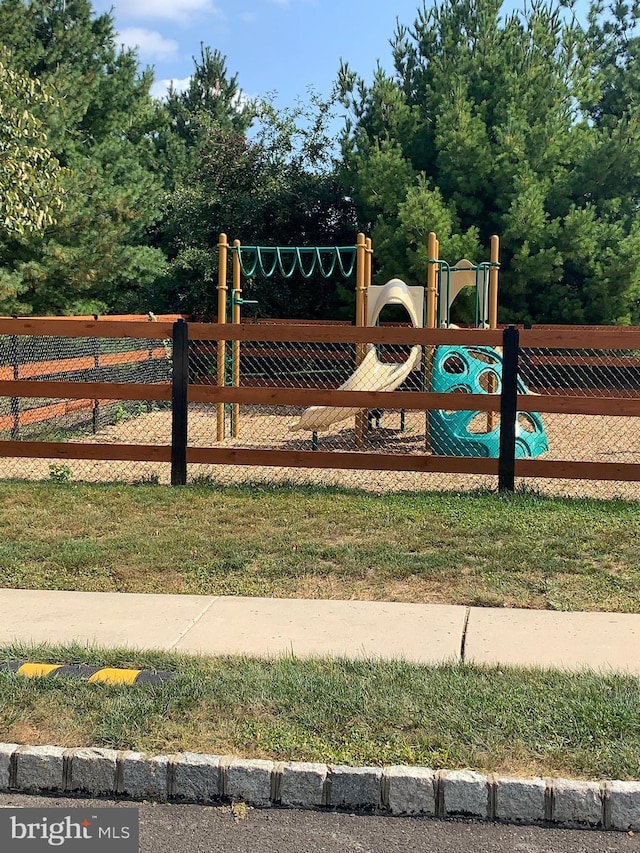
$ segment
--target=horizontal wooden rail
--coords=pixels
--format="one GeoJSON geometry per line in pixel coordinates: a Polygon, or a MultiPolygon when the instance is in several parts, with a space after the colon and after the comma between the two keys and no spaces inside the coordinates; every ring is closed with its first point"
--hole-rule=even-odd
{"type": "Polygon", "coordinates": [[[520,346],[524,348],[551,348],[596,350],[601,349],[626,350],[640,349],[640,331],[621,328],[598,329],[598,331],[577,329],[533,329],[520,331],[520,346]]]}
{"type": "Polygon", "coordinates": [[[562,461],[535,459],[516,459],[515,466],[516,477],[560,479],[574,479],[620,481],[640,481],[640,463],[576,461],[562,461]]]}
{"type": "MultiPolygon", "coordinates": [[[[351,320],[306,319],[292,318],[287,319],[273,318],[259,318],[246,318],[242,321],[248,325],[281,325],[298,326],[319,325],[351,327],[353,324],[351,320]]],[[[217,322],[214,318],[211,323],[217,322]]]]}
{"type": "Polygon", "coordinates": [[[10,397],[68,399],[101,398],[115,400],[166,401],[171,400],[171,383],[117,383],[95,382],[66,382],[27,380],[11,381],[0,381],[0,397],[10,397]]]}
{"type": "MultiPolygon", "coordinates": [[[[501,346],[501,330],[455,329],[416,329],[400,326],[358,327],[312,323],[304,324],[279,322],[274,325],[249,323],[227,324],[189,323],[189,339],[194,340],[251,340],[303,342],[357,342],[438,345],[447,344],[501,346]]],[[[164,339],[171,338],[173,322],[168,321],[151,322],[143,320],[52,318],[0,318],[0,335],[164,339]]],[[[590,329],[586,327],[560,328],[523,329],[520,333],[521,347],[575,349],[640,349],[640,330],[622,327],[590,329]]]]}
{"type": "Polygon", "coordinates": [[[339,343],[402,344],[432,346],[430,345],[502,346],[502,332],[497,330],[433,329],[422,329],[407,327],[371,327],[301,326],[261,326],[246,324],[211,324],[189,323],[188,328],[189,340],[261,341],[339,343]]]}
{"type": "MultiPolygon", "coordinates": [[[[112,321],[125,322],[174,322],[180,319],[189,320],[191,315],[181,314],[166,314],[154,315],[152,319],[148,314],[109,314],[107,315],[98,315],[98,322],[107,322],[112,321]]],[[[93,315],[75,315],[71,316],[63,315],[37,315],[26,317],[15,317],[4,315],[0,317],[0,320],[6,320],[14,322],[18,320],[26,319],[31,320],[45,320],[49,322],[53,320],[58,320],[66,322],[80,321],[96,321],[96,317],[93,315]]]]}
{"type": "Polygon", "coordinates": [[[228,387],[188,385],[188,398],[189,402],[233,403],[292,406],[326,406],[352,408],[377,408],[414,410],[441,409],[456,411],[498,411],[500,407],[500,395],[479,394],[384,391],[352,391],[333,389],[328,390],[272,387],[228,387]]]}
{"type": "Polygon", "coordinates": [[[498,475],[498,459],[398,454],[328,451],[299,451],[228,448],[215,448],[187,447],[187,462],[191,464],[218,464],[269,467],[287,467],[368,470],[394,470],[407,471],[498,475]]]}
{"type": "MultiPolygon", "coordinates": [[[[279,388],[300,389],[300,380],[299,376],[289,376],[285,375],[276,377],[263,375],[247,376],[244,372],[242,375],[242,387],[279,388]]],[[[313,389],[332,390],[338,390],[336,379],[318,378],[317,376],[312,379],[313,389]]],[[[209,381],[201,384],[211,387],[215,387],[209,381]]],[[[195,385],[200,385],[196,380],[195,385]]],[[[330,370],[326,372],[330,375],[330,370]]]]}
{"type": "Polygon", "coordinates": [[[171,446],[163,446],[136,444],[99,444],[75,442],[54,442],[10,441],[0,441],[0,457],[80,459],[95,460],[170,462],[171,454],[171,446]]]}
{"type": "Polygon", "coordinates": [[[640,398],[608,397],[588,397],[560,396],[540,394],[541,395],[518,395],[518,410],[524,412],[550,413],[584,415],[595,415],[633,417],[640,416],[640,398]]]}
{"type": "Polygon", "coordinates": [[[56,336],[70,338],[75,337],[106,338],[167,339],[172,337],[173,323],[99,320],[97,321],[46,319],[17,318],[15,319],[0,319],[0,335],[37,336],[56,336]]]}
{"type": "Polygon", "coordinates": [[[626,332],[631,331],[640,331],[640,326],[620,326],[614,327],[604,324],[564,324],[543,323],[539,324],[533,324],[531,328],[535,330],[547,330],[594,331],[604,330],[607,331],[613,328],[622,330],[626,332]]]}

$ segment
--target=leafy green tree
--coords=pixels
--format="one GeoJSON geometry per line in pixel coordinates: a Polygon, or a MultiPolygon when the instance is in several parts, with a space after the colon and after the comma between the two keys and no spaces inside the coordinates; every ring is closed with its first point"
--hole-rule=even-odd
{"type": "Polygon", "coordinates": [[[62,195],[60,165],[47,146],[47,133],[43,123],[34,114],[34,110],[43,107],[58,106],[37,81],[30,80],[8,67],[9,58],[5,49],[0,51],[0,193],[0,225],[5,232],[22,234],[41,230],[54,222],[62,207],[62,195]]]}
{"type": "Polygon", "coordinates": [[[42,112],[41,120],[46,124],[49,149],[65,169],[61,182],[65,193],[65,209],[38,240],[28,236],[0,242],[0,281],[4,283],[5,297],[1,310],[41,313],[73,313],[124,307],[133,293],[154,281],[166,269],[162,251],[149,245],[149,230],[160,215],[162,186],[156,176],[154,134],[158,125],[158,109],[150,94],[151,72],[138,73],[136,52],[116,49],[112,16],[95,16],[89,0],[0,0],[0,42],[12,45],[12,66],[43,85],[57,100],[58,108],[42,112]]]}
{"type": "Polygon", "coordinates": [[[380,277],[401,274],[414,281],[425,279],[427,231],[436,230],[441,240],[441,256],[452,262],[463,256],[484,260],[490,235],[497,232],[502,237],[501,320],[626,323],[638,320],[640,253],[637,215],[640,186],[640,128],[638,108],[638,40],[633,34],[638,10],[619,4],[609,13],[594,4],[586,27],[579,24],[568,5],[541,1],[502,17],[500,0],[444,0],[432,7],[422,7],[412,28],[399,25],[392,43],[395,73],[390,76],[378,68],[369,87],[345,64],[339,74],[340,94],[352,117],[342,140],[345,167],[364,227],[371,227],[381,262],[380,277]]]}

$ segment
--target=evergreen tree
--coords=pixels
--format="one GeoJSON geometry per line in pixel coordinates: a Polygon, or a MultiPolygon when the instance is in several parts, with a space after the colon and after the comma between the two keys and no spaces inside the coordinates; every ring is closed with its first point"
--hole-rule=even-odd
{"type": "Polygon", "coordinates": [[[640,136],[638,117],[638,40],[632,36],[636,11],[620,4],[609,17],[594,5],[588,27],[581,27],[565,5],[541,0],[501,18],[501,0],[444,0],[431,8],[423,6],[412,28],[399,26],[392,43],[396,73],[389,75],[378,69],[369,87],[344,65],[339,78],[341,96],[353,115],[343,140],[345,164],[364,224],[371,224],[384,278],[397,273],[423,282],[426,272],[428,231],[435,230],[441,239],[441,256],[452,262],[463,256],[484,260],[492,232],[502,236],[501,320],[623,323],[638,320],[640,246],[637,219],[640,136]]]}
{"type": "Polygon", "coordinates": [[[173,190],[179,182],[188,178],[197,168],[200,148],[210,129],[214,128],[242,135],[250,128],[256,115],[256,104],[244,96],[239,86],[237,75],[229,76],[225,56],[201,44],[200,58],[193,57],[194,70],[186,90],[181,92],[171,86],[160,111],[162,122],[156,137],[156,158],[168,189],[173,190]]]}

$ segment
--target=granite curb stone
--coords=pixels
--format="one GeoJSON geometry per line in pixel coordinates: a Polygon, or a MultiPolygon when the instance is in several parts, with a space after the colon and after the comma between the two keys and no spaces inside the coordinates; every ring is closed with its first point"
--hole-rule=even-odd
{"type": "Polygon", "coordinates": [[[438,775],[438,783],[440,791],[438,812],[441,816],[460,815],[475,817],[485,820],[492,817],[489,810],[490,790],[488,777],[474,771],[466,770],[459,771],[441,771],[438,775]]]}
{"type": "Polygon", "coordinates": [[[94,748],[67,749],[54,746],[34,746],[0,743],[0,790],[34,792],[82,792],[91,796],[122,795],[138,800],[185,800],[202,803],[224,800],[241,800],[258,807],[277,805],[314,809],[319,807],[358,809],[396,815],[452,816],[457,815],[514,823],[541,823],[558,826],[596,826],[619,831],[640,830],[640,781],[596,781],[488,776],[469,770],[441,771],[412,766],[366,767],[331,766],[308,762],[278,762],[184,752],[169,756],[149,756],[142,753],[94,748]]]}
{"type": "Polygon", "coordinates": [[[150,799],[162,802],[168,799],[168,768],[169,758],[165,756],[150,757],[142,753],[127,751],[119,754],[118,763],[121,776],[118,780],[118,793],[123,793],[135,799],[150,799]]]}
{"type": "Polygon", "coordinates": [[[15,784],[17,789],[23,791],[61,791],[65,790],[64,777],[64,769],[66,749],[54,746],[20,746],[13,755],[16,763],[15,784]]]}
{"type": "Polygon", "coordinates": [[[432,769],[424,767],[413,767],[402,765],[397,765],[384,768],[383,775],[383,804],[395,815],[423,815],[436,816],[436,773],[432,769]]]}
{"type": "Polygon", "coordinates": [[[547,792],[547,784],[543,778],[528,778],[524,779],[500,776],[493,779],[494,793],[494,815],[495,819],[505,822],[537,823],[551,818],[550,810],[546,808],[547,792]]]}
{"type": "Polygon", "coordinates": [[[194,802],[209,802],[222,797],[221,784],[220,756],[185,752],[171,756],[169,767],[169,797],[194,802]]]}
{"type": "Polygon", "coordinates": [[[110,793],[117,789],[117,766],[118,752],[112,749],[90,748],[78,748],[72,750],[68,750],[65,758],[69,760],[70,766],[69,778],[65,785],[65,790],[71,792],[87,791],[97,795],[110,793]]]}
{"type": "Polygon", "coordinates": [[[552,820],[556,823],[567,826],[576,825],[589,825],[593,826],[604,825],[602,787],[600,783],[588,781],[559,779],[554,779],[552,793],[552,820]]]}
{"type": "Polygon", "coordinates": [[[329,794],[328,805],[340,808],[378,810],[382,803],[382,768],[376,767],[354,767],[338,765],[330,766],[329,775],[329,794]]]}
{"type": "Polygon", "coordinates": [[[271,779],[274,768],[274,762],[267,760],[233,758],[226,769],[226,796],[233,800],[243,800],[254,805],[265,807],[271,806],[271,796],[272,792],[271,779]]]}
{"type": "Polygon", "coordinates": [[[0,790],[8,790],[12,785],[11,775],[12,757],[18,748],[19,744],[9,743],[2,743],[0,746],[0,790]]]}
{"type": "Polygon", "coordinates": [[[609,786],[610,828],[625,831],[640,829],[640,781],[612,781],[609,786]]]}
{"type": "Polygon", "coordinates": [[[326,804],[326,784],[328,769],[325,764],[306,762],[285,762],[282,767],[280,784],[279,801],[282,806],[297,807],[295,806],[319,807],[326,804]]]}

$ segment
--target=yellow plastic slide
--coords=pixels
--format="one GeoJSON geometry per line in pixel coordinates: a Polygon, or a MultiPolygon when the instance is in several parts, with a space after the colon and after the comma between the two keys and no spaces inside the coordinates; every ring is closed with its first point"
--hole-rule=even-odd
{"type": "MultiPolygon", "coordinates": [[[[337,390],[364,391],[392,391],[402,384],[412,370],[419,365],[421,356],[421,346],[412,347],[409,357],[404,363],[398,364],[383,363],[379,359],[374,345],[369,343],[367,355],[351,376],[337,390]]],[[[306,409],[298,421],[290,427],[294,430],[326,431],[332,424],[340,422],[356,415],[362,409],[356,408],[313,406],[306,409]]]]}

